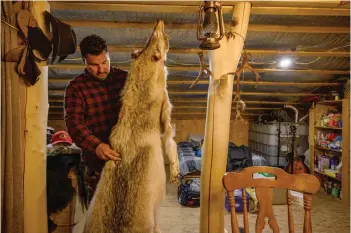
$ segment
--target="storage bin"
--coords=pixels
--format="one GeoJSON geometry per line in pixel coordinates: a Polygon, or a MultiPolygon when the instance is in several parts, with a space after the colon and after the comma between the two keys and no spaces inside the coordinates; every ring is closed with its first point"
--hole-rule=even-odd
{"type": "MultiPolygon", "coordinates": [[[[267,124],[259,123],[253,123],[251,124],[250,125],[249,130],[252,131],[260,133],[273,134],[277,135],[278,134],[279,124],[277,123],[265,123],[267,124]]],[[[291,133],[290,130],[290,126],[296,124],[292,122],[281,122],[280,125],[281,134],[287,134],[291,133]]],[[[308,125],[303,123],[299,123],[297,127],[296,134],[297,135],[308,135],[308,125]]]]}
{"type": "MultiPolygon", "coordinates": [[[[238,212],[243,212],[243,202],[242,193],[242,189],[238,189],[234,191],[235,205],[235,210],[238,214],[238,212]]],[[[225,207],[228,212],[230,212],[230,207],[228,197],[226,194],[225,201],[225,207]]],[[[249,204],[250,196],[248,192],[246,192],[246,199],[247,209],[249,212],[249,204]]]]}
{"type": "MultiPolygon", "coordinates": [[[[278,157],[276,156],[265,156],[266,159],[268,164],[271,166],[278,166],[277,159],[278,161],[278,157]]],[[[283,155],[279,157],[279,166],[284,166],[284,168],[287,164],[287,158],[283,155]]]]}

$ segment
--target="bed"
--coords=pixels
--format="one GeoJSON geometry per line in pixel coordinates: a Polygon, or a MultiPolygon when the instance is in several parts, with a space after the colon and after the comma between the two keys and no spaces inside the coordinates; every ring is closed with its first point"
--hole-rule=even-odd
{"type": "MultiPolygon", "coordinates": [[[[179,165],[180,175],[180,179],[183,180],[191,179],[196,178],[200,178],[201,176],[201,157],[196,155],[196,150],[200,148],[200,141],[195,140],[192,138],[190,138],[189,141],[179,142],[177,147],[178,151],[179,165]]],[[[267,166],[267,162],[265,158],[262,156],[258,154],[252,153],[252,156],[253,166],[267,166]]]]}

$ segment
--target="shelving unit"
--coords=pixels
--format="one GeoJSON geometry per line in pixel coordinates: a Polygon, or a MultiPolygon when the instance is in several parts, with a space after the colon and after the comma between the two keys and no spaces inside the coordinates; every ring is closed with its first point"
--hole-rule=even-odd
{"type": "MultiPolygon", "coordinates": [[[[350,206],[350,99],[345,99],[341,100],[337,100],[323,101],[317,103],[310,109],[309,114],[309,137],[310,159],[310,167],[311,173],[319,177],[321,180],[328,179],[334,180],[336,182],[341,182],[341,200],[349,206],[350,206]],[[316,156],[322,152],[326,152],[340,157],[342,163],[341,172],[341,179],[326,174],[322,171],[316,170],[314,162],[316,156]],[[316,145],[315,140],[315,135],[317,130],[319,131],[334,132],[342,135],[342,139],[341,150],[337,150],[326,148],[316,145]],[[321,115],[329,111],[330,110],[338,110],[342,112],[342,127],[323,127],[315,125],[321,115]]],[[[323,183],[320,184],[323,186],[323,183]]]]}
{"type": "Polygon", "coordinates": [[[315,126],[316,129],[323,129],[338,130],[342,130],[342,128],[336,127],[327,127],[315,126]]]}
{"type": "Polygon", "coordinates": [[[314,172],[320,174],[324,176],[326,176],[332,179],[339,180],[337,181],[342,181],[342,180],[336,177],[331,176],[327,174],[326,174],[323,172],[316,170],[314,170],[314,172]]]}

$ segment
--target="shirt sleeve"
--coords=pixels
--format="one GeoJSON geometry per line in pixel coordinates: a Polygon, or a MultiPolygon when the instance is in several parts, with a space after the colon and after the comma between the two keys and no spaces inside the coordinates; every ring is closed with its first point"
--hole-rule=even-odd
{"type": "Polygon", "coordinates": [[[85,111],[84,101],[83,101],[81,96],[78,95],[74,87],[68,85],[66,89],[65,96],[65,114],[64,116],[66,125],[68,132],[72,139],[83,151],[87,151],[95,154],[96,149],[102,142],[95,136],[92,133],[86,126],[84,121],[85,111]]]}

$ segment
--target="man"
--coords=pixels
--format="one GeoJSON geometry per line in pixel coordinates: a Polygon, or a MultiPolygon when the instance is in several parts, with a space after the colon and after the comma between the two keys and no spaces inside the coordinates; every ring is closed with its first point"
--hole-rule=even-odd
{"type": "Polygon", "coordinates": [[[80,49],[83,61],[86,67],[83,74],[79,75],[69,82],[65,92],[65,120],[68,131],[75,144],[82,149],[82,158],[86,171],[84,176],[88,192],[88,203],[90,203],[100,177],[100,174],[104,165],[106,160],[120,161],[120,156],[109,146],[109,138],[110,132],[117,122],[120,109],[120,93],[125,83],[127,76],[127,72],[116,68],[110,68],[110,59],[107,46],[105,40],[95,34],[84,38],[80,44],[80,49]]]}

